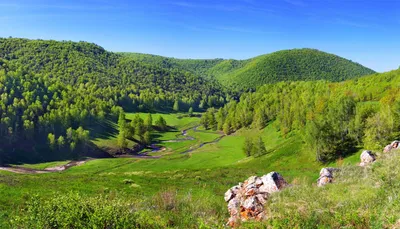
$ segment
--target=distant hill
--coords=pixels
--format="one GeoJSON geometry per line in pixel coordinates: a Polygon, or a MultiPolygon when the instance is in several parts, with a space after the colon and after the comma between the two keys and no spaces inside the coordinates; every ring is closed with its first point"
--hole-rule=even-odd
{"type": "Polygon", "coordinates": [[[260,56],[246,60],[220,59],[200,60],[186,59],[179,59],[143,54],[130,53],[124,54],[138,60],[150,63],[155,63],[166,68],[175,68],[187,71],[202,76],[214,77],[224,84],[230,86],[241,89],[255,88],[264,84],[278,82],[282,81],[317,80],[341,81],[375,73],[374,71],[359,64],[335,55],[312,49],[295,49],[280,51],[260,56]]]}
{"type": "MultiPolygon", "coordinates": [[[[154,91],[161,89],[171,93],[181,94],[186,93],[194,94],[195,93],[211,95],[218,90],[218,86],[203,78],[178,69],[163,68],[163,66],[138,61],[132,58],[107,51],[95,44],[86,42],[81,42],[38,40],[33,40],[14,38],[5,39],[0,38],[0,57],[8,62],[9,66],[15,69],[19,68],[27,72],[37,74],[45,74],[69,84],[73,85],[81,83],[95,83],[100,86],[128,86],[135,85],[137,89],[147,89],[154,91]]],[[[196,97],[202,97],[202,95],[196,95],[196,97]]]]}

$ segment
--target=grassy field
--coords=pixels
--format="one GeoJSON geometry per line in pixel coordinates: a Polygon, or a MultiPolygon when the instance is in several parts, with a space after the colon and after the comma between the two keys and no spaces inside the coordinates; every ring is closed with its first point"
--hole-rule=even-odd
{"type": "MultiPolygon", "coordinates": [[[[253,175],[260,175],[275,171],[279,172],[290,182],[296,183],[300,181],[309,184],[314,183],[322,166],[314,160],[314,155],[303,148],[301,138],[295,133],[286,138],[281,137],[272,124],[261,130],[241,130],[233,135],[222,138],[219,142],[205,145],[190,153],[180,154],[185,150],[213,140],[221,136],[221,133],[199,129],[188,131],[188,135],[196,139],[191,141],[160,143],[169,150],[159,159],[145,159],[127,158],[105,159],[92,160],[83,165],[58,173],[31,175],[14,174],[0,171],[0,223],[0,227],[6,227],[8,221],[13,214],[17,214],[18,210],[30,196],[49,198],[55,195],[63,195],[67,193],[78,193],[87,197],[106,194],[151,200],[165,190],[171,190],[182,196],[190,195],[193,200],[206,201],[213,204],[207,208],[215,210],[219,216],[216,220],[221,226],[227,216],[223,195],[227,189],[253,175]],[[257,158],[245,157],[242,148],[245,136],[262,136],[269,154],[257,158]]],[[[184,129],[198,125],[200,118],[180,118],[179,114],[162,114],[169,125],[175,128],[172,132],[161,133],[157,140],[172,140],[184,129]]],[[[43,164],[25,165],[25,167],[41,169],[67,163],[63,161],[43,164]]],[[[107,138],[98,138],[94,140],[95,144],[112,146],[115,136],[107,138]]],[[[352,163],[358,155],[353,155],[348,161],[352,163]]],[[[134,114],[128,114],[126,118],[131,119],[134,114]]],[[[159,114],[154,114],[153,119],[155,120],[159,114]]]]}
{"type": "MultiPolygon", "coordinates": [[[[168,126],[172,128],[169,132],[160,132],[156,131],[152,134],[155,142],[173,140],[177,138],[177,135],[181,135],[181,130],[188,129],[195,126],[199,123],[199,117],[186,117],[185,114],[165,114],[158,113],[152,114],[153,122],[155,122],[161,115],[166,121],[168,126]]],[[[117,138],[118,132],[116,123],[107,120],[104,124],[97,129],[92,129],[95,133],[100,132],[108,132],[108,134],[94,134],[93,142],[99,147],[107,150],[108,151],[115,151],[118,149],[117,144],[117,138]]],[[[164,144],[168,151],[168,152],[175,151],[183,151],[188,149],[189,142],[172,142],[164,144]]],[[[127,113],[126,118],[128,123],[135,117],[136,113],[127,113]]],[[[138,113],[143,120],[147,117],[148,113],[138,113]]],[[[127,139],[128,143],[128,148],[132,147],[135,143],[127,139]]]]}

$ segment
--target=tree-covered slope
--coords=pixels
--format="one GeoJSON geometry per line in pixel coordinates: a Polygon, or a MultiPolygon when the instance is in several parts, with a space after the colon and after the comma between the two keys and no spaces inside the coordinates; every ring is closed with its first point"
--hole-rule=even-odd
{"type": "Polygon", "coordinates": [[[225,103],[225,95],[218,83],[179,69],[166,69],[159,66],[141,63],[130,58],[109,52],[94,44],[83,42],[65,42],[19,39],[0,39],[0,163],[26,157],[34,160],[55,159],[66,157],[77,157],[80,152],[87,152],[94,147],[89,140],[90,135],[108,133],[90,133],[86,131],[110,119],[116,119],[123,110],[136,111],[150,111],[154,110],[171,111],[175,104],[175,111],[187,111],[191,108],[196,110],[225,103]],[[56,144],[60,147],[51,147],[56,144]]]}
{"type": "Polygon", "coordinates": [[[207,128],[222,130],[228,135],[243,128],[256,127],[262,130],[268,123],[274,120],[274,124],[284,136],[290,136],[295,132],[299,132],[307,149],[315,154],[316,159],[322,162],[327,162],[346,157],[361,148],[373,150],[380,150],[389,142],[400,137],[400,92],[399,88],[400,82],[400,69],[395,71],[367,76],[342,82],[314,81],[281,82],[273,84],[269,84],[259,87],[256,92],[242,93],[239,102],[231,101],[222,108],[218,109],[210,108],[202,118],[202,124],[207,128]]]}
{"type": "Polygon", "coordinates": [[[195,92],[204,93],[210,93],[219,90],[218,85],[210,82],[202,78],[178,69],[169,69],[153,64],[147,64],[129,57],[124,57],[114,53],[108,52],[101,47],[92,43],[82,42],[66,42],[20,39],[0,39],[0,57],[7,61],[10,68],[18,68],[27,72],[44,74],[61,80],[65,83],[71,84],[84,83],[95,83],[101,86],[115,86],[113,85],[126,86],[132,84],[141,89],[148,88],[152,90],[154,87],[176,93],[185,92],[191,94],[195,92]]]}
{"type": "Polygon", "coordinates": [[[186,71],[197,75],[206,77],[210,75],[209,70],[225,60],[221,59],[180,59],[160,56],[156,55],[137,53],[119,53],[124,56],[129,57],[135,60],[142,62],[159,66],[164,68],[171,69],[177,69],[186,71]]]}
{"type": "Polygon", "coordinates": [[[255,88],[264,84],[284,81],[317,80],[341,81],[375,73],[374,71],[359,64],[332,54],[327,53],[313,49],[294,49],[280,51],[246,60],[233,60],[213,59],[207,60],[177,59],[151,55],[143,54],[129,53],[123,54],[138,60],[159,65],[168,68],[175,68],[191,72],[198,75],[205,76],[213,76],[224,84],[239,89],[255,88]]]}
{"type": "Polygon", "coordinates": [[[265,84],[278,82],[282,81],[317,80],[341,81],[374,73],[375,72],[361,65],[335,55],[330,54],[316,50],[310,49],[296,49],[281,51],[253,58],[253,59],[243,61],[241,65],[231,61],[229,64],[225,63],[221,63],[210,70],[216,76],[221,80],[228,83],[231,82],[238,87],[256,87],[265,84]],[[226,67],[221,71],[221,64],[232,66],[232,68],[226,67]],[[228,71],[223,70],[228,69],[228,71]]]}

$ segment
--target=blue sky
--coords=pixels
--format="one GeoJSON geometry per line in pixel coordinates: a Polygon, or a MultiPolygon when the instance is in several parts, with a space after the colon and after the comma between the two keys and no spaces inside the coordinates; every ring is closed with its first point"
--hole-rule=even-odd
{"type": "Polygon", "coordinates": [[[400,67],[400,1],[396,0],[231,0],[146,0],[138,1],[116,0],[112,1],[102,0],[60,0],[56,1],[42,0],[0,0],[0,37],[17,37],[94,42],[111,51],[141,52],[181,58],[227,58],[244,59],[279,50],[305,47],[318,49],[345,57],[378,71],[387,71],[400,67]]]}

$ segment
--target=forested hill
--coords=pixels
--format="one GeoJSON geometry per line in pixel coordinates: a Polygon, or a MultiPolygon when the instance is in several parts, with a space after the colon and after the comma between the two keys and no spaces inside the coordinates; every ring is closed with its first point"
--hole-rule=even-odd
{"type": "Polygon", "coordinates": [[[79,152],[88,152],[92,146],[89,140],[91,133],[87,131],[106,120],[118,118],[122,111],[173,111],[200,110],[204,108],[222,105],[225,101],[225,95],[218,83],[178,69],[166,69],[159,66],[141,63],[130,58],[106,51],[97,45],[84,42],[63,42],[9,38],[0,40],[0,163],[21,158],[24,162],[25,158],[51,160],[60,159],[63,155],[69,158],[78,156],[79,152]],[[58,142],[59,148],[49,148],[49,143],[58,142]]]}
{"type": "Polygon", "coordinates": [[[210,76],[214,77],[224,84],[240,89],[254,88],[269,83],[273,83],[283,81],[300,81],[318,80],[341,81],[375,73],[374,71],[359,64],[332,54],[327,53],[313,49],[294,49],[292,50],[286,50],[260,56],[246,60],[225,60],[221,59],[199,60],[188,59],[188,60],[169,58],[153,55],[129,53],[123,55],[130,56],[135,59],[150,63],[154,63],[167,68],[175,68],[185,70],[201,76],[210,76]]]}
{"type": "Polygon", "coordinates": [[[171,69],[178,69],[190,72],[199,76],[205,77],[210,76],[210,69],[214,67],[225,60],[220,58],[218,59],[182,59],[166,57],[156,55],[137,53],[119,53],[124,56],[133,58],[135,60],[143,62],[160,66],[164,68],[171,69]]]}
{"type": "Polygon", "coordinates": [[[36,74],[39,73],[72,85],[82,83],[90,83],[95,84],[101,87],[108,86],[130,87],[134,85],[135,89],[147,89],[157,93],[161,90],[170,93],[175,93],[177,97],[196,97],[191,99],[198,100],[213,95],[221,95],[219,84],[178,69],[169,69],[163,68],[154,64],[148,64],[133,60],[132,58],[105,51],[102,47],[91,43],[83,42],[65,42],[9,38],[11,39],[0,39],[0,57],[7,61],[10,68],[17,69],[22,71],[36,74]]]}
{"type": "Polygon", "coordinates": [[[283,82],[261,86],[256,92],[242,93],[239,102],[231,101],[222,108],[218,109],[211,108],[203,115],[202,124],[207,128],[223,130],[226,134],[230,134],[242,128],[253,128],[263,129],[269,122],[273,122],[277,129],[281,132],[282,136],[290,136],[293,131],[301,134],[307,151],[315,153],[316,159],[322,162],[329,162],[352,154],[360,148],[375,150],[380,150],[389,142],[400,137],[400,69],[386,73],[376,74],[342,82],[313,81],[283,82]]]}

